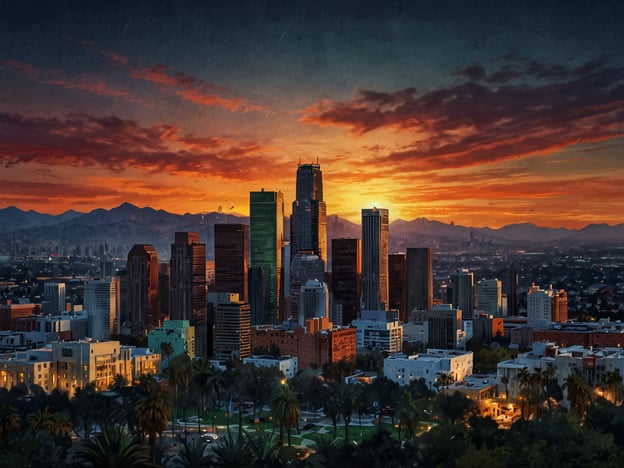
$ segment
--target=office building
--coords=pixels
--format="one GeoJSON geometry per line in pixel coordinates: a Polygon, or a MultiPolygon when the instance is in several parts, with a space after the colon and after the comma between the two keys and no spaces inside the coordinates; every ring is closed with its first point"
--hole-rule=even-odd
{"type": "Polygon", "coordinates": [[[461,309],[463,314],[462,317],[463,320],[469,320],[472,318],[474,311],[474,274],[465,268],[456,270],[455,274],[451,275],[449,282],[449,286],[447,290],[448,298],[449,302],[456,308],[461,309]]]}
{"type": "Polygon", "coordinates": [[[398,253],[388,255],[388,260],[389,282],[389,309],[398,311],[399,315],[399,319],[402,323],[407,321],[407,306],[406,261],[406,254],[398,253]]]}
{"type": "Polygon", "coordinates": [[[139,244],[133,246],[129,253],[126,268],[127,301],[126,312],[126,326],[133,335],[144,335],[158,325],[159,318],[158,279],[158,254],[152,245],[139,244]]]}
{"type": "Polygon", "coordinates": [[[83,301],[83,308],[87,311],[89,319],[88,332],[88,336],[95,340],[105,340],[109,339],[111,335],[119,334],[120,330],[119,319],[120,300],[119,289],[120,282],[118,277],[110,277],[106,279],[91,281],[84,286],[83,301]]]}
{"type": "Polygon", "coordinates": [[[298,358],[295,356],[278,356],[278,357],[262,355],[259,356],[255,355],[254,356],[243,358],[243,364],[251,364],[257,367],[277,368],[279,372],[283,374],[285,378],[289,380],[296,376],[298,372],[298,358]]]}
{"type": "Polygon", "coordinates": [[[302,326],[306,320],[314,318],[329,318],[329,296],[327,284],[316,279],[310,279],[301,287],[301,291],[299,305],[299,322],[302,326]]]}
{"type": "Polygon", "coordinates": [[[533,284],[529,289],[527,295],[527,324],[534,328],[540,329],[547,328],[551,322],[566,322],[568,313],[567,294],[565,290],[554,290],[551,284],[549,289],[542,290],[540,287],[533,284]]]}
{"type": "Polygon", "coordinates": [[[319,164],[299,164],[297,169],[296,186],[296,198],[292,205],[291,228],[290,242],[292,255],[302,251],[313,252],[325,263],[327,259],[327,231],[326,206],[323,197],[322,172],[319,164]]]}
{"type": "Polygon", "coordinates": [[[428,327],[428,347],[439,349],[460,349],[463,341],[462,311],[451,304],[436,304],[429,312],[427,319],[428,327]]]}
{"type": "Polygon", "coordinates": [[[243,302],[248,302],[249,226],[245,224],[214,224],[215,279],[213,291],[217,292],[232,293],[237,293],[243,302]]]}
{"type": "Polygon", "coordinates": [[[497,279],[485,279],[477,282],[476,293],[476,308],[480,311],[482,311],[495,317],[502,317],[502,282],[497,279]]]}
{"type": "Polygon", "coordinates": [[[362,260],[361,239],[332,239],[332,305],[334,315],[339,308],[341,315],[341,320],[335,323],[343,325],[350,325],[352,321],[358,317],[360,309],[362,276],[362,260]]]}
{"type": "Polygon", "coordinates": [[[519,275],[514,263],[512,263],[508,272],[508,282],[507,307],[508,315],[513,316],[518,315],[518,285],[519,275]]]}
{"type": "Polygon", "coordinates": [[[312,365],[322,366],[328,363],[334,363],[344,360],[350,363],[355,363],[356,353],[356,329],[351,327],[336,327],[326,318],[308,319],[303,327],[297,324],[267,325],[252,327],[252,349],[261,349],[268,350],[277,345],[282,355],[298,356],[299,369],[304,369],[312,365]]]}
{"type": "Polygon", "coordinates": [[[389,237],[389,214],[387,209],[381,208],[362,209],[362,308],[366,310],[387,310],[389,300],[388,293],[388,259],[389,237]]]}
{"type": "Polygon", "coordinates": [[[195,331],[193,326],[191,326],[188,320],[164,320],[163,325],[152,330],[148,335],[148,346],[154,353],[161,353],[163,368],[167,367],[171,358],[183,354],[187,354],[192,360],[195,356],[195,331]],[[169,353],[165,352],[169,349],[169,353]]]}
{"type": "Polygon", "coordinates": [[[406,262],[407,304],[407,313],[411,312],[415,310],[430,310],[433,305],[433,284],[432,261],[432,249],[428,248],[408,248],[406,262]]]}
{"type": "Polygon", "coordinates": [[[352,322],[352,326],[356,328],[356,344],[358,350],[366,351],[371,350],[384,351],[388,353],[392,353],[401,352],[403,343],[403,328],[398,319],[398,313],[381,310],[377,311],[367,310],[362,310],[359,318],[352,322]]]}
{"type": "Polygon", "coordinates": [[[229,359],[242,359],[251,355],[250,320],[250,308],[249,304],[239,301],[234,301],[230,302],[220,302],[216,304],[215,311],[215,318],[213,342],[213,357],[218,360],[225,361],[229,359]]]}
{"type": "Polygon", "coordinates": [[[269,323],[279,323],[283,317],[279,315],[280,308],[282,253],[284,214],[283,196],[281,192],[263,191],[250,193],[250,240],[251,254],[249,288],[250,293],[249,300],[254,324],[269,323]]]}
{"type": "Polygon", "coordinates": [[[44,313],[55,315],[59,315],[66,310],[66,287],[65,283],[44,283],[43,304],[42,304],[44,313]]]}
{"type": "Polygon", "coordinates": [[[170,271],[170,319],[175,320],[187,320],[195,329],[195,347],[196,355],[200,357],[206,357],[208,352],[207,345],[207,295],[206,272],[206,245],[200,242],[199,233],[195,232],[175,232],[175,242],[171,246],[170,271]]]}
{"type": "Polygon", "coordinates": [[[301,251],[296,253],[292,261],[291,268],[290,300],[291,308],[290,318],[296,323],[303,325],[305,319],[300,315],[301,310],[300,297],[302,293],[302,288],[311,280],[323,281],[324,273],[324,264],[320,257],[312,252],[303,252],[301,251]]]}

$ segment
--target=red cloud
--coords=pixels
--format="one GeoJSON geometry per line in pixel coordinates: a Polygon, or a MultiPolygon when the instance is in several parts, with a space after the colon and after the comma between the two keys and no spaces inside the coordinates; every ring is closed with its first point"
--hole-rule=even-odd
{"type": "Polygon", "coordinates": [[[624,67],[607,67],[602,60],[598,60],[573,68],[530,61],[514,70],[507,65],[489,76],[481,65],[477,65],[455,71],[456,76],[469,77],[472,81],[420,93],[412,87],[394,92],[357,91],[349,102],[322,101],[303,110],[302,122],[316,125],[346,127],[356,134],[363,134],[379,129],[416,132],[421,138],[401,150],[391,152],[380,158],[380,162],[393,162],[399,165],[395,170],[424,171],[445,168],[455,168],[495,162],[539,154],[546,154],[572,144],[601,141],[622,137],[621,123],[624,119],[624,67]]]}
{"type": "Polygon", "coordinates": [[[170,125],[157,125],[150,127],[143,127],[131,120],[123,120],[116,117],[98,118],[83,114],[70,114],[63,120],[52,118],[32,118],[14,114],[0,113],[0,161],[7,167],[30,162],[53,166],[70,165],[79,167],[100,166],[115,171],[121,171],[130,167],[152,172],[207,174],[232,180],[251,180],[264,174],[268,164],[280,169],[281,163],[268,155],[270,149],[258,142],[230,142],[224,139],[187,135],[183,137],[178,137],[178,128],[170,125]]]}
{"type": "Polygon", "coordinates": [[[86,77],[72,78],[67,77],[62,73],[58,71],[41,70],[36,68],[32,65],[15,60],[8,60],[3,63],[6,68],[31,81],[59,86],[64,88],[84,91],[103,96],[123,99],[129,102],[144,104],[150,106],[147,102],[127,92],[113,88],[108,85],[102,80],[95,81],[86,77]]]}

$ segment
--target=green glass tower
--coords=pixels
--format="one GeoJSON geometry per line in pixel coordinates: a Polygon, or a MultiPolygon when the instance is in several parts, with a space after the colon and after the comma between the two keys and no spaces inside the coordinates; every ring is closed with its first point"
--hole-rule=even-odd
{"type": "Polygon", "coordinates": [[[251,253],[249,285],[249,297],[251,309],[251,325],[270,323],[278,323],[282,320],[279,314],[280,286],[282,262],[281,253],[283,238],[284,205],[282,192],[271,192],[263,190],[259,192],[250,192],[250,237],[251,253]]]}

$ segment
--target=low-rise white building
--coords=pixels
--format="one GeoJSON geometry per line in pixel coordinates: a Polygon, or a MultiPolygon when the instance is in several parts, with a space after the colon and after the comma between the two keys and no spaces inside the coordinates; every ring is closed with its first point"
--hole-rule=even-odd
{"type": "MultiPolygon", "coordinates": [[[[521,388],[521,375],[524,369],[532,374],[539,370],[550,370],[552,377],[557,380],[558,385],[563,386],[571,373],[577,371],[586,377],[589,384],[595,387],[603,386],[607,373],[614,372],[624,377],[624,350],[617,348],[588,348],[578,345],[567,347],[559,347],[550,341],[534,342],[532,351],[518,355],[515,359],[501,362],[497,367],[497,380],[499,393],[503,395],[508,391],[509,398],[517,398],[520,394],[521,388]],[[503,377],[507,377],[507,385],[503,381],[503,377]]],[[[602,391],[609,392],[606,388],[602,391]]]]}
{"type": "Polygon", "coordinates": [[[276,357],[264,355],[259,356],[254,356],[243,358],[243,364],[252,364],[258,367],[274,367],[283,373],[286,379],[292,379],[298,372],[298,358],[295,356],[282,356],[276,357]]]}
{"type": "Polygon", "coordinates": [[[425,353],[408,356],[403,354],[397,354],[387,357],[384,361],[384,376],[402,386],[409,385],[411,381],[423,378],[430,389],[436,388],[440,374],[446,374],[454,381],[461,381],[468,375],[472,374],[473,366],[473,353],[469,351],[438,349],[430,349],[425,353]]]}
{"type": "Polygon", "coordinates": [[[403,333],[403,328],[398,319],[398,313],[394,312],[381,310],[377,311],[369,310],[361,310],[360,318],[352,321],[352,327],[356,327],[356,348],[359,350],[374,350],[385,351],[389,353],[396,353],[402,351],[403,333]]]}

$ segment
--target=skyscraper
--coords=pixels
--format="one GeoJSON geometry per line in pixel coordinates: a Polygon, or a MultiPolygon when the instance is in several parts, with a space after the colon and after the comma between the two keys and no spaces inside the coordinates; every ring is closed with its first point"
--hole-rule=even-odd
{"type": "Polygon", "coordinates": [[[485,312],[498,318],[502,316],[502,284],[500,280],[496,279],[485,279],[478,282],[476,288],[476,308],[485,312]]]}
{"type": "Polygon", "coordinates": [[[251,309],[253,324],[278,323],[281,319],[279,311],[281,276],[284,210],[283,196],[281,192],[269,192],[264,190],[250,193],[250,233],[251,255],[249,298],[251,309]]]}
{"type": "Polygon", "coordinates": [[[58,283],[45,283],[44,286],[44,295],[43,293],[44,302],[43,306],[44,312],[53,315],[60,315],[61,311],[65,311],[66,305],[66,287],[65,283],[58,283]]]}
{"type": "Polygon", "coordinates": [[[84,286],[84,307],[88,313],[88,335],[95,340],[105,340],[109,339],[111,334],[119,334],[119,316],[120,300],[119,287],[120,283],[118,277],[110,277],[106,279],[91,281],[84,286]]]}
{"type": "Polygon", "coordinates": [[[171,245],[170,272],[170,289],[169,293],[170,301],[170,316],[172,320],[189,320],[190,324],[195,327],[196,345],[196,355],[202,357],[207,356],[207,296],[206,273],[206,249],[205,244],[199,242],[199,232],[175,232],[175,241],[171,245]]]}
{"type": "Polygon", "coordinates": [[[346,325],[350,325],[353,320],[357,319],[360,311],[362,272],[362,258],[361,239],[332,239],[332,290],[334,314],[336,314],[336,310],[340,309],[341,321],[337,324],[346,325]]]}
{"type": "Polygon", "coordinates": [[[213,355],[215,359],[226,360],[232,358],[242,359],[251,355],[250,320],[250,309],[249,304],[238,301],[232,301],[230,302],[221,302],[216,305],[215,316],[213,351],[213,355]]]}
{"type": "Polygon", "coordinates": [[[450,277],[449,291],[450,293],[450,301],[455,308],[460,308],[462,311],[462,320],[469,320],[472,318],[474,311],[474,274],[467,269],[457,269],[455,274],[450,277]]]}
{"type": "Polygon", "coordinates": [[[362,239],[363,245],[362,249],[363,271],[363,297],[362,304],[364,310],[387,310],[389,300],[388,293],[388,266],[389,214],[387,209],[381,208],[362,209],[362,239]]]}
{"type": "Polygon", "coordinates": [[[311,251],[299,251],[292,260],[291,271],[290,298],[291,309],[290,314],[293,320],[303,325],[304,321],[301,315],[300,297],[302,292],[302,288],[310,280],[315,280],[323,282],[324,272],[324,263],[318,256],[311,251]]]}
{"type": "Polygon", "coordinates": [[[158,325],[159,315],[160,315],[158,297],[158,254],[152,245],[136,244],[129,252],[126,268],[127,296],[126,318],[128,327],[133,335],[143,335],[158,325]]]}
{"type": "Polygon", "coordinates": [[[431,248],[407,248],[407,255],[406,277],[407,285],[407,314],[414,310],[431,310],[433,306],[433,284],[432,261],[432,252],[431,248]]]}
{"type": "Polygon", "coordinates": [[[514,263],[512,263],[508,272],[508,308],[508,315],[513,316],[518,315],[518,295],[517,297],[518,281],[519,275],[514,263]]]}
{"type": "Polygon", "coordinates": [[[244,302],[248,302],[248,274],[249,226],[245,224],[214,224],[215,279],[214,292],[238,293],[240,300],[244,302]]]}
{"type": "Polygon", "coordinates": [[[299,324],[303,325],[306,320],[314,318],[324,318],[328,317],[329,301],[329,296],[327,284],[317,279],[310,279],[301,288],[299,307],[299,324]]]}
{"type": "Polygon", "coordinates": [[[397,310],[399,314],[399,320],[402,322],[407,322],[407,303],[406,284],[406,254],[400,253],[395,253],[388,256],[389,280],[389,309],[397,310]]]}
{"type": "Polygon", "coordinates": [[[297,252],[306,251],[311,251],[318,256],[323,262],[327,262],[327,232],[326,205],[323,199],[322,172],[319,164],[299,164],[296,179],[296,199],[292,205],[291,228],[291,251],[293,259],[297,252]]]}
{"type": "Polygon", "coordinates": [[[540,287],[533,284],[528,290],[527,297],[527,324],[534,328],[542,328],[553,322],[563,322],[567,321],[568,306],[567,305],[567,294],[565,290],[554,290],[551,284],[549,289],[542,290],[540,287]]]}

